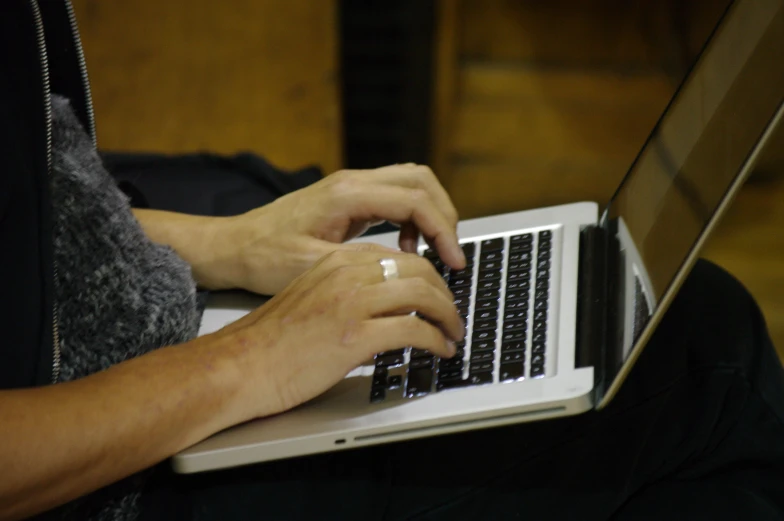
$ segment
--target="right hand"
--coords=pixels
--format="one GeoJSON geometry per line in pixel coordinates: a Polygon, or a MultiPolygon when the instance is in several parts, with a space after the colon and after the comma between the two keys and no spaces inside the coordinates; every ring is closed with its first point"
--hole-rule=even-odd
{"type": "Polygon", "coordinates": [[[406,253],[393,253],[369,244],[364,251],[337,251],[326,256],[267,303],[218,333],[230,337],[233,344],[243,346],[243,367],[253,395],[246,419],[280,413],[316,397],[340,381],[351,371],[378,353],[406,346],[414,346],[449,359],[455,354],[455,343],[464,339],[465,327],[453,302],[453,297],[442,278],[425,258],[406,253]],[[398,263],[399,279],[384,281],[379,260],[393,257],[398,263]],[[413,315],[414,310],[428,319],[423,320],[413,315]]]}

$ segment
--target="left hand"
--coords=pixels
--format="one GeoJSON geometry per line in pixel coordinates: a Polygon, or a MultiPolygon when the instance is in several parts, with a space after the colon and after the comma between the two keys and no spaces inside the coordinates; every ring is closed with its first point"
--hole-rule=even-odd
{"type": "Polygon", "coordinates": [[[438,252],[446,264],[455,269],[462,269],[466,262],[456,234],[458,214],[445,190],[428,167],[411,164],[389,166],[368,171],[339,171],[310,186],[287,195],[267,205],[238,216],[222,220],[219,243],[214,246],[223,249],[220,257],[233,259],[226,265],[234,267],[232,277],[222,277],[232,286],[267,295],[275,294],[315,264],[318,259],[336,250],[361,250],[373,247],[366,244],[342,244],[366,232],[370,227],[386,221],[401,225],[399,244],[402,251],[416,253],[420,234],[438,252]]]}

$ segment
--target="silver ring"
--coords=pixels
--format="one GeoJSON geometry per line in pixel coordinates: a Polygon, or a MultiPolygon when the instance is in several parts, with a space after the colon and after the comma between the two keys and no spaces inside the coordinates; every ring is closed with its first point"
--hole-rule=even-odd
{"type": "Polygon", "coordinates": [[[388,281],[392,279],[396,279],[399,278],[399,272],[397,263],[394,259],[390,258],[386,258],[379,261],[382,268],[382,272],[384,281],[388,281]]]}

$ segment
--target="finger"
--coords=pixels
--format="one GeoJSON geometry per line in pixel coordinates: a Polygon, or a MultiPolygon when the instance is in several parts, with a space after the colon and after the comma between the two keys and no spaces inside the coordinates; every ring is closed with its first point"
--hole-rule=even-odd
{"type": "MultiPolygon", "coordinates": [[[[382,256],[389,256],[388,254],[401,254],[400,250],[388,247],[375,243],[358,242],[337,244],[324,241],[316,241],[320,244],[312,246],[315,250],[322,251],[324,256],[338,251],[358,253],[370,253],[387,254],[382,256]]],[[[353,257],[347,262],[358,262],[366,259],[361,259],[358,257],[353,257]]]]}
{"type": "Polygon", "coordinates": [[[383,279],[384,270],[379,262],[385,258],[390,258],[396,261],[399,279],[418,278],[422,279],[435,288],[451,301],[453,296],[443,278],[428,260],[422,257],[406,253],[379,250],[359,252],[340,250],[328,255],[313,276],[319,279],[334,278],[336,287],[354,288],[389,282],[383,279]]]}
{"type": "Polygon", "coordinates": [[[368,317],[375,317],[406,314],[417,312],[423,316],[429,321],[438,325],[448,337],[455,341],[463,341],[465,334],[465,326],[454,304],[451,294],[447,295],[439,288],[432,285],[429,281],[419,278],[409,278],[388,281],[383,283],[364,287],[357,293],[357,300],[365,311],[368,317]]]}
{"type": "Polygon", "coordinates": [[[428,351],[440,357],[451,358],[456,353],[456,347],[453,341],[447,339],[439,328],[414,316],[409,315],[405,316],[385,317],[366,320],[360,328],[360,338],[371,350],[370,355],[407,346],[411,346],[428,351]]]}
{"type": "Polygon", "coordinates": [[[417,249],[419,241],[419,231],[413,223],[406,223],[401,226],[399,236],[399,244],[402,251],[409,253],[417,253],[417,249]]]}
{"type": "Polygon", "coordinates": [[[424,190],[385,185],[359,185],[356,192],[344,195],[336,203],[348,206],[351,218],[370,220],[382,219],[399,223],[413,223],[423,235],[433,243],[443,260],[452,268],[461,269],[465,267],[465,259],[454,228],[436,207],[428,193],[424,190]]]}
{"type": "Polygon", "coordinates": [[[306,276],[309,284],[327,283],[337,292],[347,291],[354,292],[366,286],[389,282],[384,280],[384,269],[379,262],[383,259],[390,258],[396,260],[398,278],[422,278],[451,300],[453,296],[442,276],[427,259],[416,255],[398,252],[375,251],[359,252],[347,250],[338,250],[323,258],[306,276]]]}
{"type": "Polygon", "coordinates": [[[440,210],[451,224],[456,227],[458,220],[458,213],[449,195],[432,170],[428,166],[409,163],[400,165],[393,165],[376,169],[373,176],[368,177],[372,182],[394,184],[410,188],[418,188],[425,189],[429,193],[440,210]]]}

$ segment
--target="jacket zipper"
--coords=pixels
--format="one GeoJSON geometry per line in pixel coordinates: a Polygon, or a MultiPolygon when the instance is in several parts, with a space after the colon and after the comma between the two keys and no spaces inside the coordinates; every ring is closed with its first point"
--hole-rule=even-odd
{"type": "MultiPolygon", "coordinates": [[[[44,101],[46,123],[47,174],[51,178],[53,147],[52,140],[52,110],[48,62],[43,22],[39,6],[36,0],[30,0],[35,21],[38,46],[44,92],[44,101]]],[[[61,364],[61,356],[59,326],[59,311],[56,299],[56,291],[53,300],[53,314],[52,318],[53,338],[53,362],[51,384],[57,383],[60,374],[61,364]]],[[[58,282],[58,267],[56,258],[53,254],[53,269],[54,273],[53,282],[56,289],[58,282]]]]}
{"type": "Polygon", "coordinates": [[[86,62],[84,54],[75,14],[71,0],[65,0],[66,9],[69,17],[70,27],[79,64],[86,107],[88,118],[88,130],[92,139],[94,147],[97,149],[97,137],[93,104],[89,79],[87,71],[86,62]]]}

